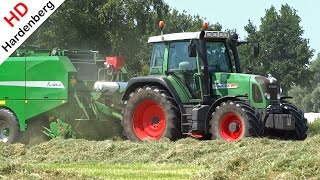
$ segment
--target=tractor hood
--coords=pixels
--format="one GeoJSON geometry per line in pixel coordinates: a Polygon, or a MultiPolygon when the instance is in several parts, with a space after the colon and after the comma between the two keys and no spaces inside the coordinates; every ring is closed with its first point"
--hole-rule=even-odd
{"type": "Polygon", "coordinates": [[[250,78],[251,80],[253,75],[246,74],[232,73],[214,73],[212,77],[212,86],[213,94],[216,95],[220,96],[235,95],[245,95],[249,96],[249,94],[248,90],[250,87],[250,78]]]}
{"type": "Polygon", "coordinates": [[[257,107],[261,108],[265,108],[266,104],[273,103],[278,103],[280,96],[280,89],[278,81],[270,75],[267,77],[257,75],[236,73],[216,73],[212,75],[212,94],[222,97],[222,96],[235,95],[241,95],[248,96],[251,102],[257,107]]]}

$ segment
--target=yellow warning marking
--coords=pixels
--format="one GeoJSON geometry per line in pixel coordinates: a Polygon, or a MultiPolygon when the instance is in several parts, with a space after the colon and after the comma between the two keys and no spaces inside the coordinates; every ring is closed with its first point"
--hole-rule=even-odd
{"type": "Polygon", "coordinates": [[[4,100],[0,100],[0,105],[5,105],[6,103],[6,101],[4,100]]]}

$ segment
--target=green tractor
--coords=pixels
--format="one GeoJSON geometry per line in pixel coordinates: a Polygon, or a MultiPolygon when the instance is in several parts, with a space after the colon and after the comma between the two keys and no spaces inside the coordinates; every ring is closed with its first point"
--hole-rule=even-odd
{"type": "MultiPolygon", "coordinates": [[[[175,140],[185,136],[190,136],[201,139],[218,139],[230,141],[235,141],[244,137],[257,137],[265,135],[273,135],[287,139],[302,140],[307,137],[308,126],[304,114],[300,109],[285,101],[286,97],[281,96],[279,84],[275,78],[270,75],[266,77],[241,73],[237,47],[244,42],[238,42],[238,36],[227,32],[205,31],[206,24],[204,24],[203,30],[199,32],[187,32],[162,35],[148,38],[153,45],[150,68],[150,75],[143,77],[135,77],[129,80],[123,99],[125,105],[122,123],[125,135],[131,140],[135,141],[156,140],[164,137],[175,140]]],[[[254,46],[254,53],[258,54],[259,46],[254,46]]],[[[161,33],[164,23],[160,22],[161,33]]]]}
{"type": "MultiPolygon", "coordinates": [[[[184,137],[189,136],[199,139],[219,139],[229,141],[235,141],[244,137],[257,137],[265,135],[274,135],[287,139],[304,140],[307,136],[308,125],[303,112],[293,105],[286,102],[286,97],[281,96],[279,84],[275,78],[270,75],[266,77],[241,73],[237,47],[244,42],[238,42],[238,35],[225,32],[208,31],[204,28],[199,32],[188,32],[162,35],[149,38],[149,42],[153,45],[150,67],[150,75],[142,77],[134,77],[128,81],[127,73],[124,67],[124,58],[117,56],[108,57],[104,60],[99,60],[97,51],[60,50],[44,50],[34,47],[17,50],[0,66],[0,142],[14,143],[19,142],[30,142],[30,137],[36,132],[42,132],[51,138],[62,137],[83,137],[79,136],[80,129],[87,134],[98,132],[114,135],[120,131],[129,139],[133,141],[157,140],[163,138],[174,140],[184,137]]],[[[253,52],[258,53],[259,49],[256,45],[253,52]]],[[[165,24],[161,22],[161,28],[165,24]]],[[[102,139],[101,133],[98,138],[102,139]]]]}

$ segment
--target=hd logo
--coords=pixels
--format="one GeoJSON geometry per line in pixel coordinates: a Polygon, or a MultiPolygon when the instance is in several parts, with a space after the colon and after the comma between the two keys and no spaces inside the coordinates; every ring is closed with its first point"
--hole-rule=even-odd
{"type": "Polygon", "coordinates": [[[21,0],[19,1],[15,0],[10,1],[0,1],[0,38],[0,46],[1,44],[0,53],[0,64],[12,54],[32,33],[64,2],[64,0],[40,0],[36,2],[29,0],[21,0]]]}

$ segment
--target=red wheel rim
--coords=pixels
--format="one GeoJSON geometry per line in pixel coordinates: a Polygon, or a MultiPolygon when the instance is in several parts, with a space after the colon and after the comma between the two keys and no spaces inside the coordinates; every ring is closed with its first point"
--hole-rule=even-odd
{"type": "Polygon", "coordinates": [[[155,140],[160,139],[164,132],[166,124],[165,115],[165,114],[162,108],[156,101],[152,100],[144,100],[134,109],[132,118],[133,122],[133,128],[136,135],[139,139],[143,141],[146,140],[155,140]]]}
{"type": "Polygon", "coordinates": [[[223,116],[221,121],[220,124],[220,133],[223,139],[229,141],[235,141],[241,138],[243,131],[243,125],[238,115],[234,113],[228,113],[223,116]],[[235,128],[232,132],[230,129],[230,126],[234,124],[235,128]]]}

